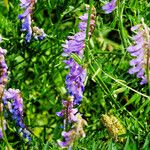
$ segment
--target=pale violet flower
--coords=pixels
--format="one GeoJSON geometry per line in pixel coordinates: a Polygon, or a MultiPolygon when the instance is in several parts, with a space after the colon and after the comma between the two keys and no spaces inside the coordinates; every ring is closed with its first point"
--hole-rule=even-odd
{"type": "Polygon", "coordinates": [[[104,13],[108,14],[114,11],[116,7],[116,1],[118,0],[111,0],[111,1],[107,3],[103,6],[102,5],[102,9],[106,12],[104,13]]]}

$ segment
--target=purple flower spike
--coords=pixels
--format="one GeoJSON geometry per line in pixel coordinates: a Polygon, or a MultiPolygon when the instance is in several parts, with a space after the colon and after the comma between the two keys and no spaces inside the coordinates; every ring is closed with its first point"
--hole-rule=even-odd
{"type": "Polygon", "coordinates": [[[130,62],[131,63],[129,63],[132,68],[128,70],[129,74],[136,74],[137,78],[141,78],[143,80],[139,83],[142,85],[147,83],[148,81],[147,82],[147,77],[145,73],[146,73],[147,61],[147,54],[149,47],[148,42],[150,39],[147,39],[150,37],[144,36],[148,34],[147,33],[146,28],[145,30],[146,24],[144,27],[143,24],[139,24],[137,25],[132,27],[131,30],[132,31],[133,31],[137,34],[133,36],[132,35],[132,39],[134,44],[128,47],[127,50],[131,55],[132,56],[136,57],[137,58],[133,58],[130,62]]]}
{"type": "Polygon", "coordinates": [[[116,6],[116,1],[118,0],[113,0],[111,1],[102,7],[102,9],[106,12],[104,13],[108,14],[115,10],[116,6]]]}
{"type": "Polygon", "coordinates": [[[32,139],[30,137],[30,132],[26,130],[26,128],[23,122],[23,99],[22,99],[20,91],[18,89],[16,90],[10,88],[10,89],[4,91],[4,93],[2,99],[5,105],[8,105],[9,112],[11,113],[12,117],[12,118],[16,123],[16,125],[20,128],[19,131],[20,132],[23,134],[23,137],[28,139],[28,140],[32,139]]]}
{"type": "MultiPolygon", "coordinates": [[[[65,60],[66,66],[65,68],[69,68],[70,70],[69,74],[66,77],[66,86],[70,95],[74,97],[74,104],[75,104],[79,105],[82,99],[84,90],[84,83],[86,76],[86,70],[81,66],[75,62],[72,58],[69,58],[69,60],[65,60]]],[[[80,57],[82,60],[84,51],[85,44],[86,32],[88,16],[88,13],[83,14],[85,15],[79,17],[81,21],[79,24],[79,32],[77,33],[73,36],[68,36],[68,40],[66,40],[64,44],[62,44],[63,49],[64,51],[62,55],[62,56],[66,57],[70,57],[71,54],[74,53],[80,57]]],[[[89,36],[90,36],[94,28],[95,24],[95,15],[94,17],[95,10],[96,9],[92,8],[92,13],[90,17],[90,25],[89,36]]]]}
{"type": "MultiPolygon", "coordinates": [[[[83,126],[86,124],[84,120],[78,112],[78,108],[73,108],[77,105],[79,105],[83,97],[84,87],[84,83],[86,76],[86,69],[85,69],[80,65],[72,58],[71,57],[72,54],[76,54],[80,59],[84,59],[83,58],[85,43],[86,33],[87,27],[88,13],[83,14],[85,15],[79,17],[81,21],[80,22],[78,26],[79,30],[80,31],[73,36],[68,36],[68,37],[64,44],[62,44],[63,50],[64,51],[62,55],[62,56],[67,57],[65,61],[63,62],[67,65],[66,66],[65,68],[69,68],[69,73],[66,77],[66,82],[65,80],[67,90],[69,95],[70,95],[68,101],[62,101],[63,109],[59,112],[55,113],[60,117],[64,117],[64,130],[66,130],[66,124],[70,123],[72,127],[70,131],[63,131],[62,134],[64,140],[63,141],[59,140],[58,141],[59,146],[63,148],[68,148],[68,150],[72,150],[73,143],[75,142],[76,138],[83,137],[85,137],[85,134],[83,130],[83,126]]],[[[95,10],[93,6],[92,11],[92,13],[90,17],[90,29],[88,35],[90,36],[94,28],[95,24],[95,10]]],[[[89,10],[89,7],[87,7],[87,10],[89,10]]]]}
{"type": "Polygon", "coordinates": [[[75,139],[80,137],[84,137],[86,136],[84,131],[83,128],[86,124],[87,126],[87,123],[82,117],[80,114],[81,113],[78,113],[76,114],[77,120],[74,124],[71,130],[67,132],[65,131],[62,132],[62,135],[64,139],[63,141],[59,140],[57,141],[60,147],[63,148],[68,148],[68,150],[71,150],[74,143],[75,139]]]}
{"type": "MultiPolygon", "coordinates": [[[[26,139],[31,140],[30,136],[30,132],[26,130],[25,124],[23,122],[23,99],[22,99],[20,91],[18,90],[11,89],[11,88],[7,90],[6,89],[5,87],[8,79],[7,72],[7,65],[5,61],[5,57],[4,57],[7,51],[4,48],[3,50],[0,46],[0,93],[2,101],[0,104],[1,111],[6,111],[8,109],[11,115],[13,120],[15,121],[17,126],[21,129],[18,130],[22,133],[23,137],[28,138],[26,139]],[[5,109],[2,108],[4,107],[5,109]]],[[[1,124],[1,120],[0,122],[0,138],[4,137],[3,136],[1,124]]],[[[6,129],[6,122],[4,117],[3,122],[3,127],[5,131],[6,129]]]]}

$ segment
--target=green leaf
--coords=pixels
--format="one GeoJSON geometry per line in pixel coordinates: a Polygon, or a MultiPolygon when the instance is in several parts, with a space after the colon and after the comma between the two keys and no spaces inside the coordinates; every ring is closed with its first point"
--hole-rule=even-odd
{"type": "Polygon", "coordinates": [[[142,98],[141,97],[139,94],[135,93],[125,105],[126,106],[133,103],[134,102],[138,101],[142,98]]]}
{"type": "Polygon", "coordinates": [[[142,148],[144,150],[148,150],[148,149],[150,145],[150,133],[148,133],[148,135],[146,137],[145,142],[142,148]]]}
{"type": "Polygon", "coordinates": [[[147,99],[136,112],[136,114],[141,110],[147,105],[149,105],[150,101],[150,99],[147,99]]]}
{"type": "Polygon", "coordinates": [[[49,150],[49,143],[48,140],[44,147],[44,150],[49,150]]]}
{"type": "Polygon", "coordinates": [[[108,146],[108,150],[117,150],[116,146],[112,139],[111,139],[108,146]]]}
{"type": "Polygon", "coordinates": [[[129,136],[128,136],[125,146],[123,150],[132,150],[130,149],[129,140],[130,142],[129,136]]]}

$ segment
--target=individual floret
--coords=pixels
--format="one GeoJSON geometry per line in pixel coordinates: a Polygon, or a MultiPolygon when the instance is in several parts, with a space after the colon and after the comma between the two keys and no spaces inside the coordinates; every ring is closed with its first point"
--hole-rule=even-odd
{"type": "Polygon", "coordinates": [[[104,5],[102,8],[105,12],[107,14],[108,14],[114,11],[116,7],[116,1],[118,0],[111,0],[111,1],[104,5]]]}

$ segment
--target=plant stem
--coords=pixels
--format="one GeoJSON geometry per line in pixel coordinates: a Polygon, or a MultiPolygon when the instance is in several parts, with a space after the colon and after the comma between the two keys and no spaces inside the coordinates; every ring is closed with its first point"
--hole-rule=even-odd
{"type": "Polygon", "coordinates": [[[117,70],[119,68],[122,62],[124,62],[125,57],[126,55],[126,51],[125,50],[127,47],[128,46],[126,38],[127,39],[129,38],[126,36],[125,29],[123,23],[123,13],[125,4],[125,0],[123,0],[121,3],[119,0],[117,1],[118,3],[117,2],[118,10],[118,14],[117,14],[119,19],[119,23],[118,28],[119,26],[119,32],[123,47],[123,51],[122,49],[123,54],[124,54],[120,60],[119,64],[118,65],[117,70]]]}
{"type": "Polygon", "coordinates": [[[148,46],[147,50],[147,54],[145,55],[147,55],[146,64],[146,70],[148,85],[148,94],[150,97],[150,75],[149,74],[150,70],[149,72],[150,66],[150,39],[149,30],[150,30],[144,22],[144,18],[142,18],[141,22],[142,20],[142,25],[143,25],[145,30],[147,39],[147,45],[148,43],[147,47],[148,46]]]}
{"type": "Polygon", "coordinates": [[[124,31],[125,31],[123,23],[123,12],[125,4],[125,0],[123,0],[120,5],[117,6],[121,6],[119,8],[119,25],[120,31],[119,29],[120,32],[121,40],[123,43],[123,47],[126,48],[128,44],[127,43],[126,39],[127,39],[124,31]]]}
{"type": "Polygon", "coordinates": [[[87,27],[86,32],[85,45],[86,43],[85,48],[85,61],[88,62],[89,62],[89,49],[88,48],[89,38],[90,24],[91,16],[93,4],[93,0],[90,0],[90,6],[88,14],[88,16],[87,27]]]}
{"type": "MultiPolygon", "coordinates": [[[[118,103],[115,99],[110,92],[108,88],[99,75],[97,76],[95,76],[95,77],[97,81],[100,86],[104,91],[106,93],[109,95],[110,99],[112,99],[113,102],[117,108],[119,108],[119,104],[118,103]]],[[[95,71],[96,73],[96,70],[94,68],[91,64],[91,62],[89,66],[89,67],[94,75],[95,71]]]]}

